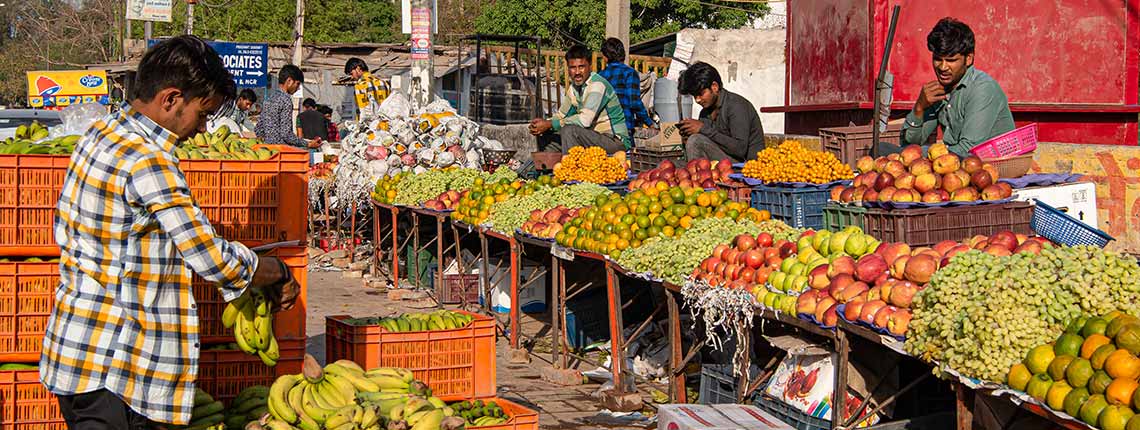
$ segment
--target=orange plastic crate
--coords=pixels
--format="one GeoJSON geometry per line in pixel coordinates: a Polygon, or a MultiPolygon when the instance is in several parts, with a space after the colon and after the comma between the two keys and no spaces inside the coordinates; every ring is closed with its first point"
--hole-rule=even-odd
{"type": "MultiPolygon", "coordinates": [[[[279,145],[266,145],[281,152],[268,160],[181,160],[179,165],[185,176],[194,198],[221,237],[251,245],[257,245],[288,240],[302,240],[306,238],[308,205],[306,172],[309,166],[309,152],[295,148],[279,145]]],[[[52,229],[56,207],[70,161],[70,156],[56,155],[0,155],[0,256],[58,256],[52,229]]]]}
{"type": "MultiPolygon", "coordinates": [[[[496,425],[474,427],[469,425],[466,429],[495,430],[537,430],[539,427],[539,417],[537,412],[511,401],[495,397],[477,399],[486,402],[493,401],[502,408],[504,412],[510,419],[506,422],[496,425]]],[[[450,397],[446,398],[440,398],[448,403],[474,399],[466,398],[450,397]]]]}
{"type": "Polygon", "coordinates": [[[59,283],[59,262],[2,262],[0,266],[0,362],[39,362],[43,339],[48,320],[54,304],[54,296],[59,283]]]}
{"type": "Polygon", "coordinates": [[[270,386],[280,375],[301,373],[305,351],[305,339],[279,340],[280,358],[275,367],[268,367],[256,356],[247,354],[240,350],[213,350],[201,349],[199,359],[199,366],[196,386],[210,394],[217,400],[227,402],[235,397],[244,389],[256,385],[270,386]]]}
{"type": "Polygon", "coordinates": [[[56,398],[39,381],[38,370],[15,370],[13,371],[0,371],[0,428],[7,430],[44,430],[53,429],[65,430],[66,426],[56,398]]]}
{"type": "MultiPolygon", "coordinates": [[[[306,247],[282,247],[268,253],[281,259],[289,268],[302,288],[292,309],[274,314],[273,326],[275,335],[279,341],[283,339],[306,339],[307,273],[308,256],[306,247]]],[[[207,282],[195,275],[192,284],[193,294],[198,307],[199,333],[203,343],[223,343],[233,341],[232,329],[225,328],[221,321],[221,316],[226,306],[215,284],[207,282]]]]}
{"type": "Polygon", "coordinates": [[[0,160],[0,255],[49,256],[58,254],[58,248],[54,242],[52,228],[56,206],[70,160],[69,156],[41,155],[1,155],[0,160]]]}
{"type": "Polygon", "coordinates": [[[398,367],[412,370],[416,378],[426,383],[437,397],[479,398],[494,396],[496,392],[496,339],[495,322],[493,318],[461,311],[456,311],[474,316],[475,320],[461,329],[393,333],[378,325],[366,326],[354,326],[347,323],[352,317],[344,315],[326,317],[326,361],[331,362],[340,359],[352,360],[367,369],[378,367],[398,367]]]}

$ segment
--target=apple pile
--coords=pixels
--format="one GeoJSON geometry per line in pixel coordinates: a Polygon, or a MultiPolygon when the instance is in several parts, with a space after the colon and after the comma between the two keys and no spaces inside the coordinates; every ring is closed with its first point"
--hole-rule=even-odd
{"type": "Polygon", "coordinates": [[[545,210],[538,209],[531,211],[529,218],[523,224],[520,229],[530,235],[545,238],[553,238],[562,230],[563,226],[572,218],[577,215],[581,208],[568,208],[562,205],[545,210]]]}
{"type": "Polygon", "coordinates": [[[908,145],[899,153],[873,159],[870,155],[862,157],[855,163],[859,174],[850,186],[838,186],[831,189],[830,200],[847,203],[854,202],[909,202],[938,203],[952,201],[970,202],[982,200],[989,201],[1005,199],[1012,195],[1012,188],[1008,183],[998,182],[999,176],[995,167],[972,155],[964,159],[948,151],[945,145],[940,143],[930,146],[927,157],[923,157],[921,147],[917,145],[908,145]]]}
{"type": "Polygon", "coordinates": [[[783,240],[773,243],[773,236],[766,232],[762,232],[754,237],[748,234],[742,234],[735,237],[730,244],[720,244],[715,247],[711,256],[703,260],[692,273],[695,279],[704,281],[713,286],[722,286],[732,289],[749,289],[757,285],[762,286],[768,282],[770,274],[778,268],[782,260],[792,255],[796,249],[793,243],[783,240]]]}
{"type": "Polygon", "coordinates": [[[442,193],[435,198],[428,200],[423,203],[423,207],[427,209],[437,211],[454,210],[458,205],[460,199],[467,195],[469,191],[467,190],[460,192],[456,190],[449,190],[442,193]]]}
{"type": "Polygon", "coordinates": [[[629,190],[646,190],[652,187],[658,187],[657,183],[663,183],[665,187],[677,186],[710,189],[715,188],[717,182],[730,182],[729,175],[733,172],[730,160],[710,160],[703,158],[688,161],[684,167],[678,167],[670,160],[664,160],[657,167],[641,173],[629,183],[629,190]]]}

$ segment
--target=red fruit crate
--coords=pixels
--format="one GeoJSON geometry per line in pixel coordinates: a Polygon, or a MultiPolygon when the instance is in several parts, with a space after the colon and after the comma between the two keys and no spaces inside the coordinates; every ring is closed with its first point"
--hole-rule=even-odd
{"type": "Polygon", "coordinates": [[[998,232],[1007,230],[1016,233],[1031,235],[1033,231],[1030,225],[1034,212],[1034,204],[1026,202],[1011,202],[1005,203],[971,206],[941,207],[914,209],[899,209],[887,210],[869,207],[863,215],[863,231],[884,242],[904,242],[913,247],[931,246],[945,240],[962,241],[977,235],[989,236],[998,232]]]}
{"type": "Polygon", "coordinates": [[[38,370],[13,370],[11,371],[0,371],[0,428],[7,430],[65,430],[66,426],[56,398],[39,381],[38,370]]]}
{"type": "Polygon", "coordinates": [[[45,329],[54,304],[54,296],[59,283],[59,262],[16,262],[0,262],[0,362],[22,362],[33,363],[39,361],[45,329]]]}
{"type": "MultiPolygon", "coordinates": [[[[179,165],[185,176],[194,198],[221,237],[251,245],[257,245],[287,240],[306,240],[308,206],[306,173],[309,167],[309,153],[300,149],[278,145],[267,145],[281,152],[268,160],[181,160],[179,165]]],[[[56,256],[59,252],[54,240],[52,226],[58,201],[69,164],[71,156],[55,155],[0,155],[0,256],[56,256]]]]}
{"type": "Polygon", "coordinates": [[[436,288],[436,293],[439,298],[441,304],[479,303],[480,276],[476,274],[472,275],[458,274],[445,274],[443,278],[443,284],[442,288],[436,288]]]}
{"type": "Polygon", "coordinates": [[[418,380],[425,382],[437,397],[480,398],[494,396],[496,392],[496,331],[494,318],[461,311],[454,311],[476,317],[470,324],[459,329],[412,332],[390,332],[378,325],[354,326],[347,323],[352,317],[344,315],[326,317],[326,361],[330,362],[342,359],[352,360],[367,369],[378,367],[398,367],[412,370],[418,380]]]}
{"type": "Polygon", "coordinates": [[[495,397],[481,397],[476,399],[460,397],[441,397],[441,399],[448,403],[464,401],[479,400],[486,402],[494,401],[502,410],[509,419],[505,422],[500,424],[487,426],[467,426],[466,429],[495,430],[536,430],[540,427],[538,423],[539,419],[537,412],[509,400],[495,397]]]}
{"type": "Polygon", "coordinates": [[[743,203],[750,206],[752,191],[751,187],[742,183],[729,183],[717,182],[717,188],[720,190],[726,190],[729,200],[743,203]]]}
{"type": "MultiPolygon", "coordinates": [[[[273,325],[275,335],[279,341],[283,339],[306,339],[307,277],[308,256],[306,247],[281,247],[267,254],[280,258],[291,271],[293,276],[300,285],[301,290],[292,309],[274,314],[273,325]]],[[[215,284],[207,282],[195,275],[192,284],[193,295],[198,308],[199,326],[199,334],[203,343],[225,343],[233,341],[232,329],[225,328],[220,318],[226,306],[215,284]]]]}
{"type": "Polygon", "coordinates": [[[69,156],[47,155],[0,155],[0,256],[53,256],[59,253],[53,237],[52,230],[57,204],[70,160],[69,156]]]}
{"type": "Polygon", "coordinates": [[[235,397],[244,389],[256,385],[270,386],[280,375],[301,373],[305,351],[305,339],[282,340],[278,339],[280,358],[275,367],[266,366],[257,355],[250,355],[238,349],[201,349],[199,357],[199,368],[195,385],[213,396],[217,400],[227,402],[235,397]]]}

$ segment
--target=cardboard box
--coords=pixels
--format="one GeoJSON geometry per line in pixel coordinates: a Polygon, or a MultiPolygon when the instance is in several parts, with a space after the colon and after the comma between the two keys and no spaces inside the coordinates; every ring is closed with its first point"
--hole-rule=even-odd
{"type": "Polygon", "coordinates": [[[677,122],[663,122],[659,124],[660,128],[660,132],[654,136],[637,142],[636,147],[650,149],[672,149],[683,144],[683,140],[680,131],[677,126],[677,122]]]}
{"type": "Polygon", "coordinates": [[[658,413],[658,429],[663,430],[752,430],[736,423],[710,406],[704,405],[680,404],[669,404],[660,406],[658,413]]]}
{"type": "Polygon", "coordinates": [[[1039,200],[1079,220],[1092,227],[1099,229],[1095,188],[1095,184],[1091,182],[1081,182],[1077,183],[1038,187],[1031,187],[1013,190],[1012,199],[1020,201],[1028,201],[1039,200]]]}
{"type": "Polygon", "coordinates": [[[749,429],[793,430],[795,428],[772,415],[757,407],[752,405],[730,404],[721,404],[719,405],[712,405],[714,409],[743,427],[749,429]]]}

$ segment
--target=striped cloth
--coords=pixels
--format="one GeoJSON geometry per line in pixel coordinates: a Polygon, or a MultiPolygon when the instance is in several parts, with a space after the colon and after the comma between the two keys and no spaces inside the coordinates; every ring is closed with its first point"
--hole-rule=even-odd
{"type": "Polygon", "coordinates": [[[555,113],[552,119],[552,129],[557,133],[563,126],[574,125],[593,130],[599,133],[617,137],[621,140],[627,149],[632,148],[632,141],[627,127],[623,108],[613,88],[608,81],[596,73],[592,73],[581,89],[572,84],[567,89],[565,97],[559,111],[555,113]]]}
{"type": "Polygon", "coordinates": [[[187,424],[191,415],[200,346],[196,305],[191,292],[191,271],[216,284],[226,302],[241,296],[256,270],[257,256],[245,246],[219,239],[192,197],[177,160],[171,154],[177,137],[128,105],[96,122],[81,139],[73,154],[58,205],[53,234],[60,249],[60,284],[55,295],[56,303],[46,329],[40,363],[40,381],[56,395],[82,394],[105,388],[121,397],[132,409],[156,422],[187,424]]]}
{"type": "Polygon", "coordinates": [[[379,106],[389,95],[390,91],[388,85],[381,79],[368,72],[364,72],[360,79],[358,79],[354,86],[354,96],[358,110],[358,115],[357,119],[366,118],[371,118],[375,113],[379,106]]]}

